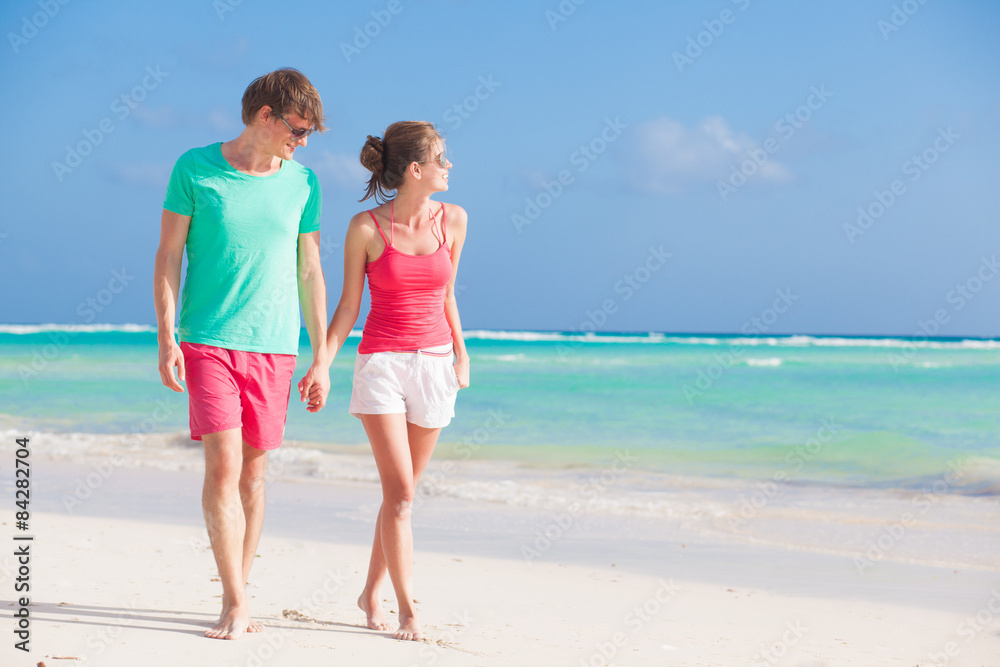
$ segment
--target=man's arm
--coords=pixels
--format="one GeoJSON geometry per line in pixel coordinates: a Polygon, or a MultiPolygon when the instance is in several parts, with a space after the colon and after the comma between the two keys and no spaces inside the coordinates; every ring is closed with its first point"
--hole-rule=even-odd
{"type": "Polygon", "coordinates": [[[155,256],[154,273],[154,304],[156,313],[159,350],[159,371],[162,383],[177,392],[185,391],[174,376],[173,367],[177,366],[177,376],[181,382],[185,380],[184,358],[174,336],[174,325],[179,294],[183,252],[192,218],[164,209],[161,218],[161,233],[159,246],[155,256]]]}
{"type": "Polygon", "coordinates": [[[327,353],[326,306],[326,289],[320,258],[320,231],[298,234],[297,263],[298,287],[299,298],[312,350],[312,365],[298,384],[302,402],[308,401],[307,411],[316,413],[325,406],[330,386],[329,367],[332,361],[327,353]]]}

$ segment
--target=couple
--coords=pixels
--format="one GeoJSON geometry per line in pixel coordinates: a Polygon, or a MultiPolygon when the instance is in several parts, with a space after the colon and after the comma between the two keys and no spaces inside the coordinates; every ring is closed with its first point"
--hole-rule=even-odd
{"type": "Polygon", "coordinates": [[[381,205],[352,217],[346,234],[343,293],[328,327],[326,323],[326,289],[320,261],[320,188],[314,173],[292,159],[311,133],[326,130],[320,95],[304,75],[293,69],[280,69],[252,81],[242,98],[244,130],[236,139],[188,151],[175,164],[166,193],[154,273],[160,375],[164,386],[189,395],[191,437],[204,443],[206,467],[202,502],[207,529],[223,587],[222,614],[205,636],[230,640],[263,628],[250,618],[245,588],[263,524],[266,452],[281,446],[298,346],[300,304],[312,348],[312,364],[297,386],[309,413],[323,409],[330,388],[329,367],[358,319],[366,276],[372,303],[359,347],[349,412],[362,420],[375,457],[383,492],[365,587],[358,601],[372,630],[390,630],[378,594],[388,572],[397,597],[400,623],[394,638],[421,639],[411,587],[412,555],[411,505],[419,477],[428,463],[441,429],[451,421],[458,388],[469,386],[469,364],[454,293],[455,277],[466,232],[467,214],[460,206],[431,201],[431,195],[448,189],[448,162],[443,141],[430,122],[401,122],[390,125],[382,138],[368,136],[359,159],[372,173],[364,199],[374,196],[381,205]],[[185,245],[188,261],[176,343],[174,326],[185,245]]]}

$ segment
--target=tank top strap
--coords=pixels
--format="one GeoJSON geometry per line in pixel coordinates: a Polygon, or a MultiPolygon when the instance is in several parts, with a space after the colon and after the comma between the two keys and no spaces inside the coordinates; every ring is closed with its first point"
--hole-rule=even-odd
{"type": "Polygon", "coordinates": [[[390,201],[390,246],[394,240],[394,199],[390,201]]]}
{"type": "Polygon", "coordinates": [[[443,202],[441,205],[441,211],[442,217],[440,225],[441,229],[442,241],[441,246],[446,245],[446,224],[445,209],[445,205],[443,202]]]}
{"type": "Polygon", "coordinates": [[[392,245],[389,240],[387,240],[375,216],[374,215],[373,210],[369,209],[368,212],[385,244],[388,246],[392,245]]]}

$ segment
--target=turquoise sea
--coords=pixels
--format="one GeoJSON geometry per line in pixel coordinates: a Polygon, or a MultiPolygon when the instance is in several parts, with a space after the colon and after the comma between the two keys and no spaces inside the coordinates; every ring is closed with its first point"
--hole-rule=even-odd
{"type": "MultiPolygon", "coordinates": [[[[472,359],[472,386],[459,394],[456,420],[443,432],[437,458],[516,463],[530,470],[592,470],[607,466],[625,451],[633,471],[721,479],[774,479],[836,487],[923,489],[947,477],[947,493],[1000,495],[1000,340],[982,340],[821,337],[748,337],[659,334],[601,334],[469,331],[468,346],[472,359]]],[[[0,327],[0,430],[69,434],[78,442],[95,442],[116,434],[136,434],[128,442],[141,458],[142,446],[155,447],[156,434],[172,434],[174,442],[188,447],[186,395],[169,392],[158,380],[155,331],[143,326],[58,327],[4,325],[0,327]]],[[[330,400],[321,414],[308,414],[293,390],[285,439],[302,450],[364,453],[368,447],[359,421],[346,414],[354,355],[360,337],[353,336],[333,364],[330,400]]],[[[309,346],[303,334],[296,383],[310,360],[309,346]]]]}

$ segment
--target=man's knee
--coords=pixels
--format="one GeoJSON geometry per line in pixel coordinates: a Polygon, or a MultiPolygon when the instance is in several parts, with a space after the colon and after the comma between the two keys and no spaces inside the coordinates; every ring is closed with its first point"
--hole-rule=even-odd
{"type": "Polygon", "coordinates": [[[241,481],[241,468],[238,461],[225,459],[219,459],[211,461],[206,461],[206,471],[205,480],[206,486],[210,486],[218,489],[234,489],[241,481]]]}
{"type": "Polygon", "coordinates": [[[262,454],[249,458],[244,456],[240,473],[240,486],[241,492],[254,494],[262,491],[264,486],[267,467],[267,459],[266,455],[262,454]]]}
{"type": "Polygon", "coordinates": [[[243,456],[240,450],[238,431],[207,434],[203,437],[205,451],[206,485],[222,489],[235,489],[241,477],[241,470],[243,463],[243,456]]]}
{"type": "Polygon", "coordinates": [[[265,482],[265,477],[263,472],[258,473],[254,471],[248,471],[244,468],[239,481],[239,487],[242,496],[254,496],[263,493],[265,482]]]}

